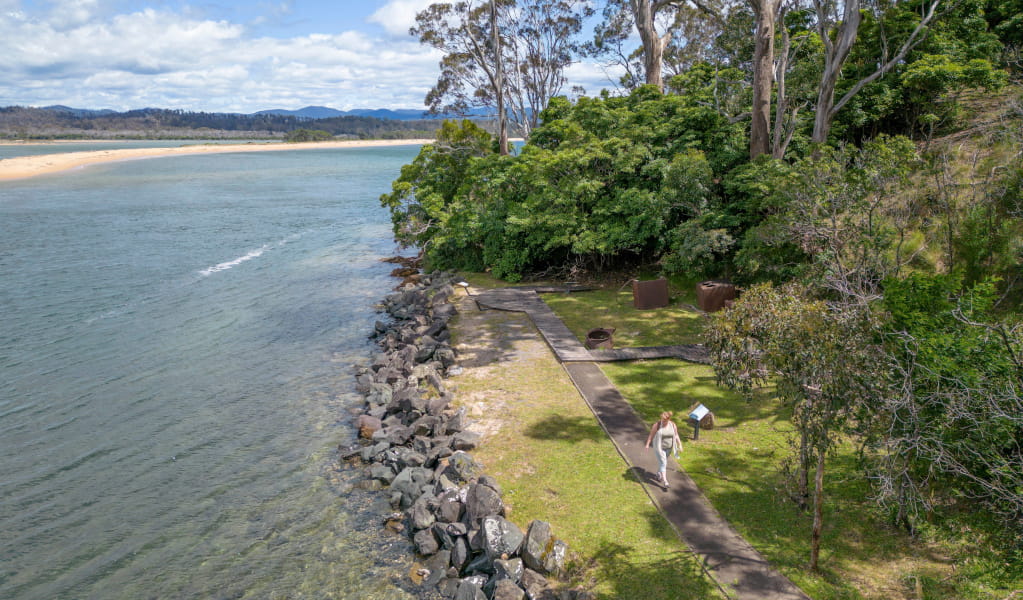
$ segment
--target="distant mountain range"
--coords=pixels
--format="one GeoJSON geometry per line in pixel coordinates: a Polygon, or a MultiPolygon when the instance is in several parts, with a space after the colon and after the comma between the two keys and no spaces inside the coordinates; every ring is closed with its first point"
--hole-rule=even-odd
{"type": "MultiPolygon", "coordinates": [[[[246,116],[271,115],[288,116],[304,120],[314,120],[348,116],[369,117],[386,120],[410,121],[416,120],[449,118],[453,115],[431,115],[424,110],[412,109],[355,109],[344,111],[322,106],[308,106],[297,110],[275,109],[265,110],[247,114],[246,116]]],[[[94,117],[118,114],[118,111],[107,109],[96,110],[76,108],[60,105],[45,106],[43,109],[72,115],[76,117],[94,117]]],[[[487,116],[488,110],[477,109],[469,112],[471,117],[482,117],[487,116]]],[[[147,108],[132,112],[160,110],[147,108]]],[[[224,113],[228,114],[244,114],[242,113],[224,113]]]]}

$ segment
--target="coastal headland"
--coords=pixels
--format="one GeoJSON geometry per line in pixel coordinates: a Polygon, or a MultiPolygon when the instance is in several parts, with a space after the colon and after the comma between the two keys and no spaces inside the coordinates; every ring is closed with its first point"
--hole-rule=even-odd
{"type": "Polygon", "coordinates": [[[315,149],[356,148],[426,144],[434,141],[429,139],[402,139],[398,140],[356,140],[300,143],[277,143],[199,144],[162,148],[136,148],[60,153],[0,159],[0,181],[22,179],[65,171],[101,163],[161,157],[221,153],[306,150],[315,149]]]}

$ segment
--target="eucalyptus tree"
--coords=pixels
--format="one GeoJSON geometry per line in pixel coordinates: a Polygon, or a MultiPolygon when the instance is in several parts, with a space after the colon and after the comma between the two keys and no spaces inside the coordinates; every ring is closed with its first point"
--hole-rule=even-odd
{"type": "Polygon", "coordinates": [[[595,39],[588,46],[590,53],[596,55],[617,54],[619,63],[625,66],[634,84],[640,81],[631,68],[631,56],[621,51],[622,44],[629,36],[633,27],[641,39],[641,55],[643,82],[664,89],[663,69],[665,56],[678,33],[686,28],[698,30],[692,23],[697,22],[713,27],[721,24],[723,12],[719,0],[606,0],[603,11],[604,22],[595,29],[595,39]]]}
{"type": "Polygon", "coordinates": [[[905,1],[881,2],[869,0],[865,4],[859,0],[811,0],[817,33],[824,46],[823,66],[817,90],[814,124],[810,142],[823,144],[827,139],[833,121],[838,112],[867,85],[879,79],[905,60],[908,53],[925,38],[943,3],[950,0],[924,0],[918,3],[905,1]],[[874,69],[851,84],[842,95],[836,98],[836,90],[854,46],[864,17],[865,12],[873,25],[881,29],[883,43],[873,58],[874,69]],[[884,28],[891,14],[897,14],[895,21],[915,20],[910,30],[901,37],[895,32],[885,32],[884,28]]]}
{"type": "Polygon", "coordinates": [[[592,12],[586,0],[462,0],[457,2],[434,3],[416,16],[416,26],[409,30],[420,42],[443,52],[437,84],[427,94],[426,103],[431,112],[465,114],[475,107],[497,107],[499,126],[511,125],[527,137],[549,100],[560,93],[566,83],[565,69],[574,62],[579,49],[577,37],[584,19],[592,12]]]}

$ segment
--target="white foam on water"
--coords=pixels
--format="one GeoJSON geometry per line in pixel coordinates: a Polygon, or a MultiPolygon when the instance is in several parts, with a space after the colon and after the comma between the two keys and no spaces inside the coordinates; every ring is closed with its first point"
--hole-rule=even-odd
{"type": "Polygon", "coordinates": [[[244,255],[231,261],[223,262],[208,268],[200,271],[200,275],[204,276],[208,276],[214,273],[230,269],[245,262],[261,256],[270,246],[270,244],[265,244],[259,249],[251,251],[244,255]]]}
{"type": "Polygon", "coordinates": [[[273,243],[269,243],[265,244],[261,247],[233,260],[221,263],[200,271],[199,274],[205,277],[217,272],[228,270],[238,265],[261,256],[268,250],[281,247],[304,236],[312,230],[307,230],[290,235],[283,239],[273,243]]]}

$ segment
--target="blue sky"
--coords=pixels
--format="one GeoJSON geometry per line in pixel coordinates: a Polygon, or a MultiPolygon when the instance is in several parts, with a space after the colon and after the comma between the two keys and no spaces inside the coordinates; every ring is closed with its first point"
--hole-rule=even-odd
{"type": "MultiPolygon", "coordinates": [[[[12,0],[0,0],[0,106],[15,105],[41,106],[60,104],[83,108],[111,108],[117,110],[147,107],[177,108],[186,110],[248,112],[273,108],[295,109],[314,104],[340,108],[422,108],[423,97],[435,82],[440,55],[406,34],[415,14],[432,0],[12,0]]],[[[594,91],[603,84],[603,75],[591,64],[573,67],[572,82],[594,91]]]]}

